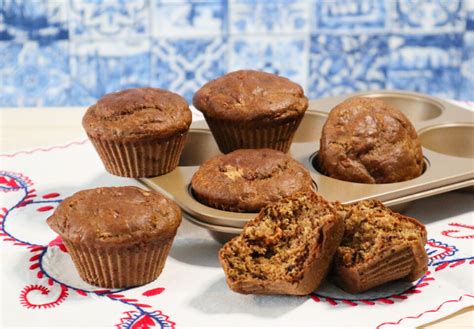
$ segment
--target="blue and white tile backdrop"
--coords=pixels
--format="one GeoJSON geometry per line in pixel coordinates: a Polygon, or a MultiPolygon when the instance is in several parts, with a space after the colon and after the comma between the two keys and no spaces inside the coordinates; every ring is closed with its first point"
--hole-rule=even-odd
{"type": "Polygon", "coordinates": [[[146,86],[162,87],[181,94],[190,100],[194,91],[207,81],[230,71],[242,68],[252,68],[276,73],[291,78],[304,86],[307,94],[312,98],[345,93],[361,90],[391,88],[413,90],[449,98],[474,100],[474,0],[214,0],[0,0],[0,107],[89,105],[105,93],[129,87],[146,86]]]}

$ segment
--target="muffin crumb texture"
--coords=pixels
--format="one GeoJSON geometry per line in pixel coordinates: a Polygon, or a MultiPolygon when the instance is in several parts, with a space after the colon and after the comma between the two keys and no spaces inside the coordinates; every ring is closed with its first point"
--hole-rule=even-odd
{"type": "Polygon", "coordinates": [[[327,250],[326,240],[330,240],[326,228],[329,226],[338,228],[333,237],[336,241],[342,237],[342,222],[336,226],[335,209],[319,197],[312,193],[297,193],[296,195],[266,206],[255,219],[247,224],[240,235],[229,242],[221,249],[220,254],[229,285],[236,291],[244,293],[275,293],[304,294],[313,291],[323,278],[338,242],[334,244],[327,250]],[[302,281],[306,281],[303,287],[297,287],[302,281]],[[317,264],[318,270],[314,267],[318,260],[321,262],[317,264]]]}
{"type": "Polygon", "coordinates": [[[261,220],[257,225],[248,227],[244,232],[242,244],[237,243],[233,244],[232,252],[233,256],[229,260],[231,265],[230,276],[233,280],[252,278],[271,280],[283,279],[290,282],[298,281],[301,277],[303,264],[309,253],[308,239],[319,237],[319,218],[311,219],[315,216],[307,199],[299,200],[272,206],[266,209],[261,220]]]}
{"type": "Polygon", "coordinates": [[[405,220],[403,216],[393,213],[382,207],[378,202],[370,201],[366,201],[358,204],[349,210],[350,214],[345,221],[345,234],[337,253],[337,258],[344,266],[351,267],[363,263],[368,262],[376,256],[387,250],[394,251],[394,247],[409,242],[423,240],[425,232],[423,227],[415,224],[411,221],[405,220]]]}

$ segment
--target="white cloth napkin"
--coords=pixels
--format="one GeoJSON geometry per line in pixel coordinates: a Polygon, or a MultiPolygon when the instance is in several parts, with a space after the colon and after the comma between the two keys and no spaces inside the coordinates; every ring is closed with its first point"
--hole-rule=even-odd
{"type": "Polygon", "coordinates": [[[417,326],[441,318],[473,304],[474,257],[473,253],[474,225],[473,220],[474,208],[472,193],[454,192],[416,201],[406,213],[426,223],[430,241],[426,247],[430,256],[429,272],[416,283],[391,283],[361,295],[349,295],[327,282],[311,296],[299,297],[241,295],[230,291],[226,285],[224,274],[218,263],[217,252],[220,247],[203,229],[183,220],[161,276],[153,282],[143,287],[118,291],[109,291],[88,285],[80,279],[69,256],[54,233],[46,226],[46,220],[62,199],[82,189],[104,186],[139,185],[135,180],[113,176],[106,173],[91,144],[87,141],[0,156],[0,257],[0,286],[1,290],[0,327],[68,327],[169,328],[214,327],[218,328],[239,327],[340,327],[344,326],[388,328],[417,326]]]}

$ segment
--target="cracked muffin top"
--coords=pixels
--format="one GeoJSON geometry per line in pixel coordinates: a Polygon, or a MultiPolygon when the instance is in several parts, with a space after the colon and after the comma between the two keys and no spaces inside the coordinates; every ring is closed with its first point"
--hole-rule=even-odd
{"type": "Polygon", "coordinates": [[[306,111],[308,104],[308,100],[305,96],[302,87],[286,78],[271,73],[249,70],[239,70],[225,75],[209,82],[196,92],[193,98],[193,105],[207,116],[233,121],[249,121],[258,120],[281,121],[290,120],[306,111]]]}
{"type": "Polygon", "coordinates": [[[227,154],[215,157],[205,162],[193,176],[191,185],[195,196],[199,201],[209,206],[219,209],[238,212],[257,212],[268,203],[276,201],[298,192],[310,191],[312,186],[312,179],[308,171],[298,162],[282,152],[271,149],[241,149],[227,154]]]}
{"type": "Polygon", "coordinates": [[[135,244],[139,242],[166,239],[174,235],[181,221],[181,211],[175,203],[157,192],[143,190],[137,187],[128,186],[124,187],[104,187],[80,191],[62,201],[53,214],[47,220],[48,225],[63,238],[75,242],[85,242],[95,245],[126,244],[135,244]]]}
{"type": "Polygon", "coordinates": [[[134,88],[108,94],[99,99],[97,103],[89,107],[83,119],[83,126],[89,136],[106,139],[139,140],[149,138],[166,138],[177,133],[186,131],[191,123],[192,115],[186,100],[177,94],[159,88],[134,88]]]}
{"type": "Polygon", "coordinates": [[[423,156],[421,146],[415,128],[402,112],[379,99],[358,97],[347,100],[332,109],[323,128],[320,146],[319,159],[321,171],[331,177],[347,181],[372,184],[377,183],[388,183],[405,181],[420,176],[423,170],[423,156]]]}

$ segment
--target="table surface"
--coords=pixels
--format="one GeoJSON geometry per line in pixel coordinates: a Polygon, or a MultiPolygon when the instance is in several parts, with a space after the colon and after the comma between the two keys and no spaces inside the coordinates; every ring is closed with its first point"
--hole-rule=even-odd
{"type": "MultiPolygon", "coordinates": [[[[63,144],[75,140],[83,140],[87,137],[82,128],[81,123],[82,118],[85,108],[56,108],[40,109],[34,108],[32,109],[0,109],[0,153],[10,153],[20,150],[25,150],[52,145],[63,144]]],[[[433,322],[420,328],[474,328],[474,305],[443,319],[433,322]]]]}

